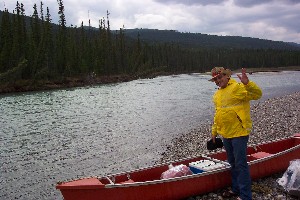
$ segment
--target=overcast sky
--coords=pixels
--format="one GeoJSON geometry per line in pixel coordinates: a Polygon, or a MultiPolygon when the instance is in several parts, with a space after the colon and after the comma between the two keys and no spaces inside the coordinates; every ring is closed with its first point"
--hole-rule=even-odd
{"type": "MultiPolygon", "coordinates": [[[[278,41],[293,42],[300,44],[300,0],[63,0],[65,8],[66,21],[68,26],[73,25],[80,26],[81,22],[88,26],[88,19],[91,19],[91,25],[95,27],[99,26],[99,20],[106,16],[106,11],[109,11],[111,29],[118,29],[124,26],[125,29],[138,28],[142,28],[159,29],[163,30],[168,29],[176,30],[180,32],[188,32],[209,34],[216,35],[225,35],[251,37],[278,41]]],[[[49,7],[50,12],[53,23],[58,23],[58,5],[57,0],[43,0],[44,6],[44,13],[46,13],[46,8],[49,7]]],[[[40,8],[40,0],[19,0],[19,3],[23,3],[26,15],[32,15],[34,2],[40,8]]],[[[11,0],[3,0],[0,10],[7,8],[11,13],[14,9],[17,1],[11,0]]]]}

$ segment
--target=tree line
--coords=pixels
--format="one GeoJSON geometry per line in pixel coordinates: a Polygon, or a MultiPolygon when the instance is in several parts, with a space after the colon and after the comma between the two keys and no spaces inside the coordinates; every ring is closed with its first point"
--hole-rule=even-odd
{"type": "Polygon", "coordinates": [[[210,48],[231,48],[256,49],[267,49],[290,50],[300,50],[300,44],[284,42],[282,41],[275,41],[264,39],[254,38],[250,37],[232,36],[223,36],[211,35],[200,33],[181,32],[174,30],[143,29],[139,29],[126,29],[125,35],[130,37],[135,38],[137,34],[137,32],[140,33],[141,39],[150,42],[169,42],[176,41],[182,46],[189,48],[207,47],[210,48]]]}
{"type": "Polygon", "coordinates": [[[242,67],[273,67],[300,66],[300,50],[259,49],[227,48],[207,47],[187,48],[175,42],[162,42],[150,43],[141,40],[139,34],[133,39],[125,36],[126,31],[124,27],[116,31],[110,30],[109,12],[106,13],[106,17],[99,20],[98,28],[91,27],[90,23],[85,27],[82,21],[81,26],[66,26],[65,8],[62,0],[57,0],[59,20],[58,25],[52,23],[51,15],[48,6],[45,13],[43,1],[39,6],[34,4],[32,17],[25,16],[24,4],[18,2],[12,15],[6,8],[3,12],[0,23],[0,78],[1,84],[14,84],[22,80],[30,80],[30,84],[34,84],[40,81],[62,81],[69,77],[80,77],[126,75],[134,77],[146,77],[154,73],[184,73],[209,71],[214,66],[223,66],[235,69],[242,67]]]}

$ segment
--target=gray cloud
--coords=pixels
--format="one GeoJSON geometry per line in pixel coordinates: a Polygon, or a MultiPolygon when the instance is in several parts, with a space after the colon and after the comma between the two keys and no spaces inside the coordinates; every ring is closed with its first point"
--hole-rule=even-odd
{"type": "Polygon", "coordinates": [[[291,4],[296,4],[300,3],[300,0],[234,0],[234,4],[238,5],[236,6],[247,7],[251,7],[260,5],[265,4],[271,3],[284,4],[290,5],[291,4]]]}
{"type": "Polygon", "coordinates": [[[154,0],[157,2],[164,4],[176,4],[193,5],[202,5],[204,6],[216,4],[220,4],[229,0],[154,0]]]}
{"type": "MultiPolygon", "coordinates": [[[[124,26],[127,28],[141,28],[170,29],[177,30],[181,32],[190,32],[219,35],[227,35],[251,37],[281,41],[300,43],[300,28],[299,24],[300,14],[300,0],[142,0],[91,0],[87,1],[75,0],[64,0],[66,20],[68,25],[75,25],[79,26],[83,20],[84,25],[88,25],[88,19],[91,19],[91,26],[98,27],[100,18],[106,18],[106,11],[109,10],[110,23],[112,29],[118,29],[124,26]]],[[[46,12],[46,7],[49,7],[52,18],[52,22],[58,23],[58,9],[57,0],[48,0],[44,2],[44,12],[46,12]]],[[[39,8],[40,1],[34,0],[23,0],[27,15],[32,15],[33,11],[33,3],[37,3],[39,8]]],[[[17,3],[10,0],[5,2],[5,7],[12,11],[17,3]]],[[[4,6],[0,4],[0,9],[4,10],[4,6]]]]}
{"type": "Polygon", "coordinates": [[[234,4],[238,6],[245,7],[250,7],[264,4],[272,2],[274,0],[234,0],[234,4]]]}

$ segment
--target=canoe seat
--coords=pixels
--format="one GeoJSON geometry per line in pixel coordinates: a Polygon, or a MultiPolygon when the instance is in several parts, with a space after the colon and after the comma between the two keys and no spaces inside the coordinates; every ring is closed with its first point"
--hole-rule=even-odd
{"type": "Polygon", "coordinates": [[[124,184],[133,183],[135,182],[131,179],[128,180],[123,182],[120,182],[120,184],[124,184]]]}
{"type": "Polygon", "coordinates": [[[263,158],[268,156],[272,155],[272,154],[265,152],[256,152],[258,153],[251,154],[251,156],[257,159],[263,158]]]}

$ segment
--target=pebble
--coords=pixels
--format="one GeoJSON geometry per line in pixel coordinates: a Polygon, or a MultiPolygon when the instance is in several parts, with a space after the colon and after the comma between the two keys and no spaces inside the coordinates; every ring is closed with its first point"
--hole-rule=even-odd
{"type": "MultiPolygon", "coordinates": [[[[249,145],[266,142],[282,138],[288,137],[296,133],[300,133],[300,92],[295,93],[279,97],[270,99],[256,103],[251,104],[251,116],[253,123],[253,129],[251,135],[250,133],[249,145]]],[[[206,146],[206,141],[211,138],[211,122],[206,122],[188,133],[174,139],[170,145],[166,147],[166,151],[162,155],[160,162],[165,162],[173,160],[177,160],[182,158],[191,157],[207,153],[206,146]]],[[[283,173],[279,173],[268,177],[253,181],[252,188],[252,194],[254,200],[272,199],[277,200],[290,199],[288,200],[299,199],[290,195],[277,183],[277,179],[282,177],[283,173]]],[[[188,198],[188,199],[205,200],[221,200],[223,199],[221,195],[224,189],[211,193],[188,198]]]]}

